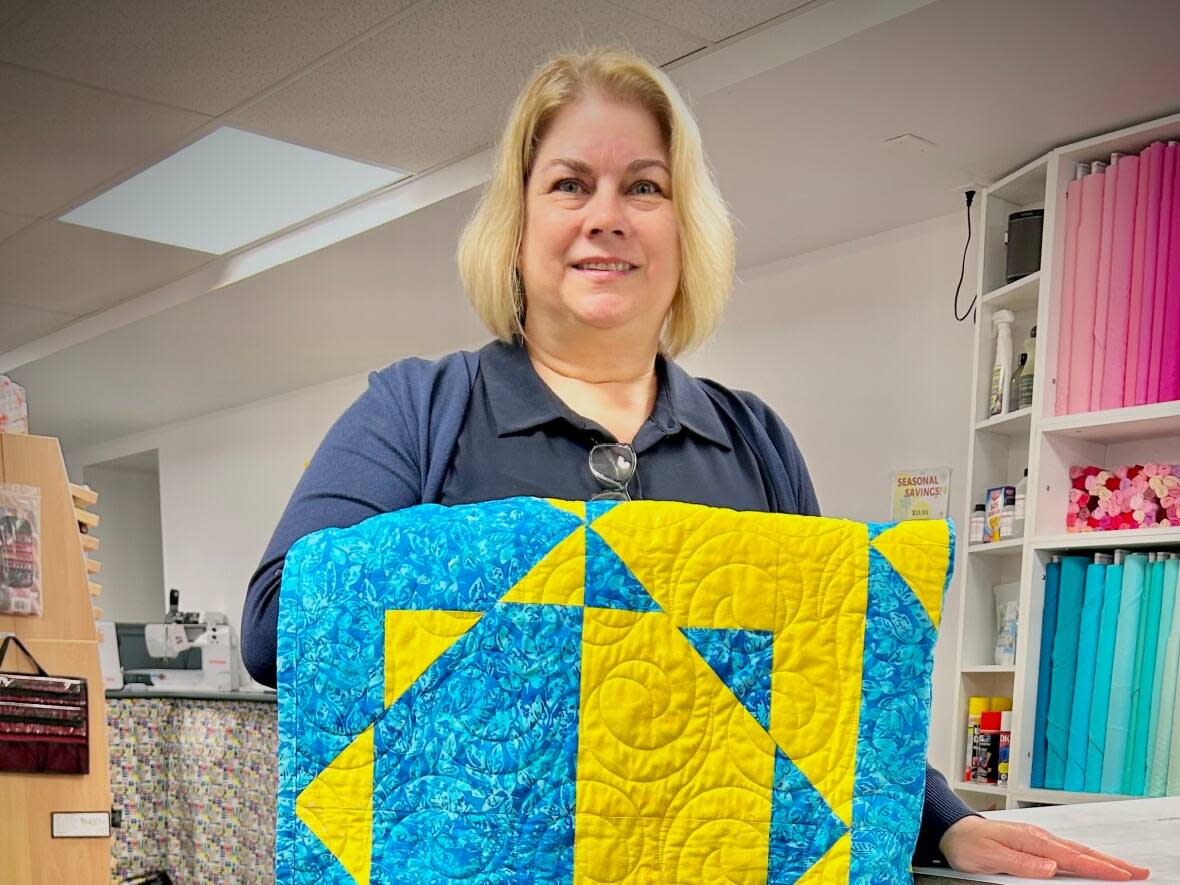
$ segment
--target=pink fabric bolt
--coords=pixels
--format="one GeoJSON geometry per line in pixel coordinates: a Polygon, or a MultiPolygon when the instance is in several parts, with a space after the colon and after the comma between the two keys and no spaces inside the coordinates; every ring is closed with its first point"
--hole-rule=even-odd
{"type": "Polygon", "coordinates": [[[1164,346],[1164,333],[1167,287],[1173,194],[1172,182],[1177,158],[1177,144],[1168,144],[1165,149],[1160,213],[1159,218],[1159,237],[1157,246],[1155,296],[1153,315],[1151,360],[1148,385],[1148,403],[1161,402],[1161,375],[1164,346]]]}
{"type": "Polygon", "coordinates": [[[1092,412],[1100,408],[1102,391],[1110,295],[1112,254],[1114,241],[1115,207],[1120,160],[1115,159],[1105,171],[1105,176],[1095,303],[1094,323],[1090,330],[1092,357],[1090,394],[1088,408],[1092,412]]]}
{"type": "MultiPolygon", "coordinates": [[[[1175,161],[1171,186],[1172,193],[1170,230],[1171,234],[1168,252],[1166,304],[1165,311],[1160,394],[1161,401],[1170,401],[1180,399],[1180,153],[1175,161]]],[[[1169,144],[1167,150],[1175,152],[1178,146],[1169,144]]]]}
{"type": "Polygon", "coordinates": [[[1075,179],[1068,184],[1066,195],[1066,235],[1062,274],[1061,303],[1058,321],[1059,326],[1055,402],[1055,414],[1068,414],[1074,309],[1076,253],[1082,205],[1082,180],[1075,179]]]}
{"type": "Polygon", "coordinates": [[[1141,156],[1146,156],[1148,167],[1148,185],[1142,298],[1140,314],[1139,354],[1134,405],[1142,405],[1148,402],[1148,389],[1153,333],[1157,254],[1165,145],[1161,142],[1155,142],[1141,156]]]}
{"type": "Polygon", "coordinates": [[[1135,229],[1139,157],[1127,156],[1119,159],[1117,190],[1115,199],[1113,241],[1111,264],[1108,313],[1104,337],[1104,361],[1098,409],[1122,408],[1128,347],[1129,309],[1135,229]]]}
{"type": "Polygon", "coordinates": [[[1070,384],[1068,410],[1072,414],[1089,411],[1092,372],[1094,333],[1104,191],[1106,177],[1105,172],[1088,174],[1082,181],[1082,214],[1078,235],[1074,288],[1074,308],[1070,366],[1070,384]]]}
{"type": "Polygon", "coordinates": [[[1135,405],[1138,367],[1141,354],[1140,339],[1140,326],[1142,310],[1148,198],[1148,170],[1147,157],[1145,152],[1138,157],[1138,186],[1136,198],[1135,225],[1127,335],[1126,360],[1123,394],[1123,406],[1135,405]]]}

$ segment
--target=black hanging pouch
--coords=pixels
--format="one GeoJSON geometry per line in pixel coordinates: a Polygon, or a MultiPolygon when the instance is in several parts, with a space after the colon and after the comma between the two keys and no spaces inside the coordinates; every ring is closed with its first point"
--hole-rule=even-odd
{"type": "Polygon", "coordinates": [[[0,772],[21,772],[67,774],[85,774],[89,773],[88,702],[87,681],[82,678],[48,675],[16,635],[8,635],[0,645],[0,772]],[[8,647],[14,643],[36,668],[36,675],[2,670],[8,647]]]}

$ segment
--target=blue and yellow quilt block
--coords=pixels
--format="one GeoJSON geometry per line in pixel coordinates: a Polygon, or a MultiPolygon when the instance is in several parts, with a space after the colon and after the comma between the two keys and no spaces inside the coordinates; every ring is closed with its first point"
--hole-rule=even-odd
{"type": "Polygon", "coordinates": [[[307,536],[291,548],[283,573],[278,637],[280,752],[277,876],[280,883],[331,883],[604,885],[618,883],[756,883],[813,885],[906,883],[923,801],[933,647],[953,558],[954,531],[947,521],[888,525],[726,510],[670,502],[580,503],[520,498],[452,508],[425,505],[307,536]]]}

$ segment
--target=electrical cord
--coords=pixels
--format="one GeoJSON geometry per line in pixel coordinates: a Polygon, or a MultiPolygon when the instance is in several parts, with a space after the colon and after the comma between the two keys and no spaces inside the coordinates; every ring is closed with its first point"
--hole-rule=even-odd
{"type": "Polygon", "coordinates": [[[964,313],[960,315],[958,309],[960,292],[965,272],[965,261],[971,240],[971,218],[970,211],[975,194],[975,190],[966,190],[965,194],[967,217],[967,241],[964,247],[961,268],[960,278],[955,292],[953,310],[957,322],[964,322],[970,315],[975,322],[975,307],[978,296],[974,297],[964,313]]]}

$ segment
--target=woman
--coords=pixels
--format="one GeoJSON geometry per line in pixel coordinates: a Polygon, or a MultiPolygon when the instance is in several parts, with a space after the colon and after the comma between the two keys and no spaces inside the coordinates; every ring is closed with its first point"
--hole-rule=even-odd
{"type": "MultiPolygon", "coordinates": [[[[259,680],[273,685],[278,590],[283,557],[294,540],[323,527],[352,525],[376,514],[425,502],[457,504],[523,495],[582,500],[598,495],[679,500],[735,509],[818,515],[818,503],[799,449],[781,420],[755,396],[689,377],[670,360],[713,332],[731,287],[734,248],[730,218],[705,164],[697,125],[670,81],[660,70],[625,52],[597,50],[551,60],[532,77],[511,113],[485,197],[466,228],[459,249],[460,274],[478,313],[499,340],[476,353],[453,354],[435,363],[407,359],[371,376],[369,389],[333,426],[302,478],[248,589],[241,644],[248,669],[259,680]]],[[[954,797],[942,776],[931,769],[916,860],[931,861],[940,851],[956,869],[1049,878],[1056,869],[1113,880],[1144,877],[1147,871],[1058,840],[1033,827],[985,821],[954,797]]]]}

